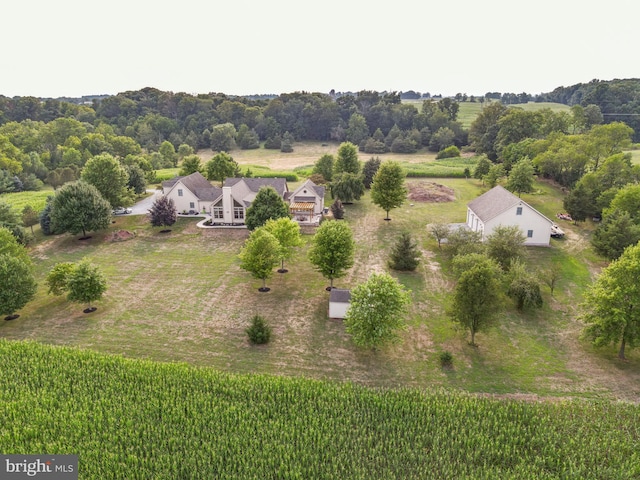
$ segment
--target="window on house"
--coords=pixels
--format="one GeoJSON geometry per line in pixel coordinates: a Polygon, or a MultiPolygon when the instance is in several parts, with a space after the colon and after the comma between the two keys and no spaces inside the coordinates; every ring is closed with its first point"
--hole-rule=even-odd
{"type": "Polygon", "coordinates": [[[528,230],[527,232],[527,236],[528,238],[532,238],[533,236],[533,230],[528,230]]]}
{"type": "Polygon", "coordinates": [[[234,207],[234,219],[239,220],[243,220],[244,218],[244,209],[241,207],[234,207]]]}
{"type": "Polygon", "coordinates": [[[178,189],[178,196],[181,197],[183,196],[183,191],[182,189],[178,189]]]}
{"type": "Polygon", "coordinates": [[[522,209],[523,211],[522,207],[517,207],[516,214],[517,215],[522,215],[522,209]]]}
{"type": "Polygon", "coordinates": [[[216,219],[223,219],[223,207],[221,206],[214,206],[213,209],[213,218],[216,219]]]}
{"type": "Polygon", "coordinates": [[[194,202],[190,202],[190,207],[191,209],[195,208],[195,204],[194,202]]]}

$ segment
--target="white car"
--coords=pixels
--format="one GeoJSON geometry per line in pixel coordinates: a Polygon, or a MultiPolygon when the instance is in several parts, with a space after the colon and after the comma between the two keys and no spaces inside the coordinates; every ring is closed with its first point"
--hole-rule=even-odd
{"type": "Polygon", "coordinates": [[[132,209],[130,208],[122,207],[118,207],[113,210],[113,214],[116,215],[132,214],[132,209]]]}
{"type": "Polygon", "coordinates": [[[564,236],[565,234],[563,230],[557,225],[556,224],[552,224],[551,231],[551,237],[558,238],[560,238],[564,236]]]}

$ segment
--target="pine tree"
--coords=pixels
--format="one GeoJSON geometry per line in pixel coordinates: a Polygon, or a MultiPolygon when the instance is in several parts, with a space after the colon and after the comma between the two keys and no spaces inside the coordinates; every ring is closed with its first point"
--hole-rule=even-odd
{"type": "Polygon", "coordinates": [[[389,267],[395,270],[404,271],[413,271],[417,268],[421,254],[416,243],[413,240],[409,232],[403,232],[398,239],[397,243],[393,246],[390,256],[389,267]]]}

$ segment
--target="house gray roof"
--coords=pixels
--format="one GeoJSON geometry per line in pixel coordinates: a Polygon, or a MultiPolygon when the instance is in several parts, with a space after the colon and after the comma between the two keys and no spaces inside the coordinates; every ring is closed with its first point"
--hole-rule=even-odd
{"type": "MultiPolygon", "coordinates": [[[[313,187],[316,192],[320,197],[324,197],[325,193],[325,187],[313,184],[313,187]]],[[[311,183],[313,183],[312,181],[311,183]]]]}
{"type": "Polygon", "coordinates": [[[350,290],[344,289],[332,288],[330,292],[330,302],[339,303],[350,303],[350,290]]]}
{"type": "Polygon", "coordinates": [[[484,222],[490,220],[509,208],[520,203],[524,204],[525,202],[507,190],[503,187],[498,185],[475,199],[468,203],[468,207],[484,222]]]}
{"type": "Polygon", "coordinates": [[[232,187],[241,182],[244,182],[249,189],[254,192],[258,192],[261,187],[266,186],[271,186],[283,197],[288,190],[286,180],[283,178],[226,178],[223,186],[228,186],[232,187]]]}
{"type": "Polygon", "coordinates": [[[510,192],[503,187],[499,185],[468,203],[468,207],[474,212],[481,221],[486,222],[494,218],[510,208],[520,204],[525,206],[551,223],[554,223],[544,215],[521,199],[510,192]]]}
{"type": "Polygon", "coordinates": [[[163,188],[171,188],[179,181],[198,198],[205,201],[211,201],[220,197],[222,193],[222,189],[218,187],[215,187],[198,172],[196,172],[186,176],[178,176],[162,183],[163,188]]]}
{"type": "Polygon", "coordinates": [[[297,202],[315,202],[316,198],[317,197],[311,196],[295,196],[294,201],[297,202]]]}

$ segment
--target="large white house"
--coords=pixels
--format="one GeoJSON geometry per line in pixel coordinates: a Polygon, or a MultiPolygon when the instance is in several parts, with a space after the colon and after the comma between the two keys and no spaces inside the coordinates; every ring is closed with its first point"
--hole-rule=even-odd
{"type": "Polygon", "coordinates": [[[481,232],[483,241],[490,235],[497,226],[518,226],[525,237],[525,245],[534,246],[549,246],[551,234],[552,221],[524,201],[501,186],[497,186],[468,203],[466,224],[472,231],[481,232]]]}
{"type": "Polygon", "coordinates": [[[302,224],[317,225],[323,212],[325,187],[317,186],[310,180],[306,181],[293,192],[289,191],[285,178],[227,178],[224,182],[222,188],[214,186],[199,173],[199,171],[184,177],[176,177],[163,183],[163,194],[174,201],[178,213],[203,213],[211,215],[213,223],[230,226],[239,225],[244,225],[247,208],[251,205],[261,187],[272,186],[289,206],[292,218],[302,224]]]}

